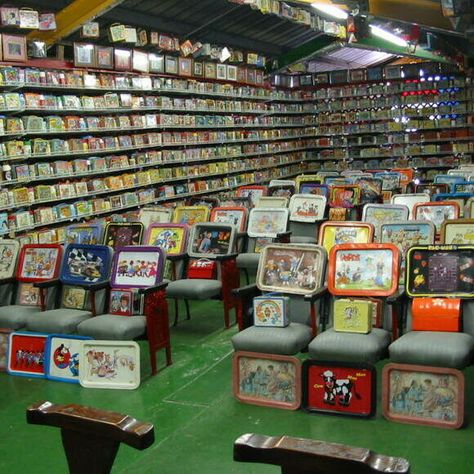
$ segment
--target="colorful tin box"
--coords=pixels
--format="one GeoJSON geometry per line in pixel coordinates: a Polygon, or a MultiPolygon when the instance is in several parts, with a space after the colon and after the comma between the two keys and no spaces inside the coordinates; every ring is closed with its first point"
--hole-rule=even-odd
{"type": "Polygon", "coordinates": [[[366,334],[370,332],[372,327],[372,321],[373,303],[369,300],[363,300],[339,299],[334,302],[334,330],[340,332],[346,332],[366,334]]]}
{"type": "Polygon", "coordinates": [[[288,313],[289,297],[285,296],[264,295],[264,296],[255,297],[253,301],[254,317],[254,326],[277,327],[284,327],[288,326],[290,322],[288,313]]]}

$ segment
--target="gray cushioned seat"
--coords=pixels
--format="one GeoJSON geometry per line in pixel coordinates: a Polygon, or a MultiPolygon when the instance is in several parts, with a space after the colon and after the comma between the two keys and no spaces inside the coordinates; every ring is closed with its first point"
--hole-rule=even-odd
{"type": "Polygon", "coordinates": [[[317,244],[318,240],[316,237],[306,236],[291,236],[290,239],[290,243],[294,243],[313,244],[317,244]]]}
{"type": "Polygon", "coordinates": [[[367,334],[336,332],[334,329],[330,328],[317,336],[308,346],[310,358],[319,360],[375,363],[385,356],[386,350],[390,343],[390,335],[389,331],[378,328],[373,328],[371,332],[367,334]]]}
{"type": "Polygon", "coordinates": [[[77,332],[80,335],[93,337],[94,339],[113,340],[132,340],[144,334],[146,330],[146,316],[132,316],[128,317],[106,314],[87,319],[78,325],[77,332]]]}
{"type": "Polygon", "coordinates": [[[284,328],[266,327],[260,327],[252,326],[238,333],[232,337],[232,342],[233,346],[236,351],[246,351],[268,353],[284,355],[294,355],[307,347],[312,338],[311,327],[298,323],[290,323],[290,325],[284,328]]]}
{"type": "Polygon", "coordinates": [[[261,254],[259,253],[242,253],[238,255],[236,259],[237,268],[255,269],[255,271],[258,267],[259,262],[261,254]]]}
{"type": "Polygon", "coordinates": [[[40,316],[40,306],[11,305],[7,306],[0,307],[0,327],[3,328],[16,330],[25,327],[28,319],[32,317],[36,317],[40,316]]]}
{"type": "Polygon", "coordinates": [[[170,298],[178,298],[194,300],[204,300],[219,295],[222,287],[221,281],[208,279],[183,279],[170,282],[166,289],[166,295],[170,298]]]}
{"type": "Polygon", "coordinates": [[[26,329],[37,332],[68,334],[75,333],[78,325],[83,321],[91,317],[92,313],[90,311],[61,308],[61,309],[49,310],[35,315],[36,317],[29,318],[26,325],[26,329]]]}
{"type": "Polygon", "coordinates": [[[393,362],[455,368],[461,369],[471,364],[474,347],[474,339],[471,335],[464,333],[427,331],[411,331],[401,337],[392,343],[389,347],[390,358],[393,362]]]}

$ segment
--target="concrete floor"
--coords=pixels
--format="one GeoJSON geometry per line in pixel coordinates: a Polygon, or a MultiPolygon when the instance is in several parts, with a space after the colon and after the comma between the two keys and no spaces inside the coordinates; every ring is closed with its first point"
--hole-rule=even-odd
{"type": "Polygon", "coordinates": [[[473,367],[466,369],[466,427],[456,431],[390,422],[381,415],[380,372],[386,361],[378,364],[378,404],[376,417],[369,420],[292,411],[242,404],[232,396],[232,351],[230,339],[237,329],[223,330],[223,318],[218,302],[192,303],[192,320],[182,322],[171,331],[174,365],[164,369],[164,354],[159,354],[160,373],[154,377],[149,377],[149,366],[144,343],[140,342],[142,349],[142,384],[136,391],[88,389],[72,384],[0,374],[0,474],[51,474],[68,472],[58,429],[49,427],[26,425],[25,408],[35,401],[47,400],[57,403],[77,403],[127,413],[140,420],[154,423],[156,442],[148,449],[141,452],[122,445],[116,459],[113,472],[122,474],[145,473],[169,474],[173,473],[279,473],[277,466],[237,463],[232,460],[233,441],[243,433],[284,434],[366,447],[383,454],[405,457],[411,461],[413,474],[452,474],[474,472],[472,465],[472,449],[474,441],[474,424],[468,422],[473,412],[473,367]]]}

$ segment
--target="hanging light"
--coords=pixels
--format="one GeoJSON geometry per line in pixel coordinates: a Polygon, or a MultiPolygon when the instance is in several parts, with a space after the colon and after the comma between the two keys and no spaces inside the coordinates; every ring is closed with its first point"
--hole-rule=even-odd
{"type": "Polygon", "coordinates": [[[370,25],[372,35],[380,38],[397,45],[403,47],[408,47],[408,42],[402,38],[401,38],[393,33],[378,26],[374,25],[370,25]]]}
{"type": "Polygon", "coordinates": [[[330,4],[322,3],[312,3],[311,6],[322,13],[334,18],[342,20],[346,20],[348,17],[348,13],[340,8],[330,4]]]}

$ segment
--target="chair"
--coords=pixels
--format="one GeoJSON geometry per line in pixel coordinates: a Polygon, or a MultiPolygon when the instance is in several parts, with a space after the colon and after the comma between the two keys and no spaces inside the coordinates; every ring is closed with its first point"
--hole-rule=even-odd
{"type": "Polygon", "coordinates": [[[110,273],[112,250],[106,245],[69,244],[65,249],[59,278],[35,283],[35,287],[39,288],[42,305],[42,311],[33,317],[29,318],[26,323],[26,329],[30,331],[47,333],[68,334],[76,333],[77,327],[83,321],[103,312],[110,273]],[[57,288],[60,294],[59,308],[47,310],[44,304],[45,294],[50,288],[57,288]]]}
{"type": "Polygon", "coordinates": [[[274,241],[281,242],[289,241],[290,235],[287,231],[287,225],[289,212],[287,208],[255,208],[250,211],[247,228],[247,238],[243,246],[243,250],[237,257],[237,265],[238,269],[243,271],[246,277],[247,285],[249,282],[249,272],[255,273],[259,263],[261,250],[266,245],[274,241]]]}
{"type": "MultiPolygon", "coordinates": [[[[230,310],[235,307],[235,301],[231,291],[239,286],[239,276],[236,264],[236,256],[234,252],[236,235],[236,228],[232,225],[212,223],[202,223],[191,226],[188,244],[187,261],[185,265],[183,278],[178,279],[169,283],[166,290],[166,296],[176,301],[182,299],[186,302],[187,319],[190,319],[188,300],[194,300],[222,299],[224,309],[225,328],[230,328],[230,310]]],[[[176,310],[174,325],[178,323],[178,314],[176,310]]]]}
{"type": "Polygon", "coordinates": [[[335,443],[284,436],[269,436],[254,434],[244,434],[237,439],[234,444],[234,460],[241,462],[253,462],[277,465],[281,467],[282,474],[325,474],[329,473],[360,474],[381,473],[410,474],[410,465],[407,459],[382,455],[366,449],[335,443]]]}
{"type": "Polygon", "coordinates": [[[87,474],[110,473],[120,444],[124,443],[136,449],[143,450],[151,446],[154,442],[154,428],[152,424],[140,422],[130,416],[106,410],[102,410],[75,404],[59,405],[44,400],[33,404],[27,408],[26,413],[27,424],[54,426],[60,428],[62,440],[68,462],[69,472],[73,474],[87,474]]]}
{"type": "Polygon", "coordinates": [[[474,300],[473,269],[474,249],[473,245],[460,245],[456,247],[439,245],[435,247],[425,246],[415,246],[408,251],[407,260],[406,297],[412,298],[411,309],[407,303],[404,318],[406,322],[406,332],[389,346],[390,358],[392,362],[462,369],[471,364],[474,348],[474,300]]]}
{"type": "Polygon", "coordinates": [[[325,217],[326,197],[309,194],[294,194],[290,200],[289,209],[290,213],[289,220],[289,231],[291,232],[290,243],[307,243],[316,244],[320,226],[325,217]]]}
{"type": "Polygon", "coordinates": [[[239,197],[246,197],[250,199],[251,203],[251,207],[255,206],[256,203],[260,197],[267,195],[268,191],[267,186],[257,185],[245,185],[241,186],[237,189],[236,196],[239,197]]]}
{"type": "Polygon", "coordinates": [[[204,222],[208,221],[210,213],[210,209],[207,205],[203,205],[199,206],[193,205],[195,206],[177,206],[173,214],[173,223],[191,225],[198,222],[204,222]]]}
{"type": "Polygon", "coordinates": [[[361,199],[361,189],[359,185],[351,184],[338,184],[338,178],[328,178],[336,180],[331,184],[328,203],[329,207],[329,220],[355,220],[360,219],[361,199]]]}
{"type": "Polygon", "coordinates": [[[95,245],[101,243],[103,239],[104,230],[103,226],[99,224],[77,223],[78,224],[73,224],[67,227],[66,232],[66,243],[71,244],[69,243],[84,244],[95,245]]]}
{"type": "Polygon", "coordinates": [[[63,248],[59,245],[41,244],[26,244],[19,250],[19,243],[13,240],[2,240],[0,243],[1,255],[0,259],[2,268],[0,287],[2,301],[9,302],[4,306],[0,306],[0,327],[15,330],[24,328],[31,317],[38,316],[41,310],[41,306],[49,308],[54,306],[56,293],[54,289],[43,294],[43,298],[41,302],[39,289],[34,287],[35,283],[57,278],[60,267],[63,248]],[[12,277],[19,252],[18,265],[16,265],[16,277],[12,277]]]}
{"type": "Polygon", "coordinates": [[[284,355],[293,355],[301,351],[305,350],[311,340],[317,334],[317,318],[316,303],[326,294],[326,289],[323,285],[326,260],[326,252],[322,247],[308,244],[303,245],[291,244],[270,244],[264,248],[258,269],[257,278],[257,284],[239,288],[233,292],[238,299],[238,323],[240,332],[232,337],[232,343],[235,351],[243,351],[284,355]],[[285,327],[261,327],[253,324],[253,298],[261,294],[265,295],[271,292],[276,292],[280,295],[285,295],[289,297],[288,310],[290,324],[285,327]]]}
{"type": "MultiPolygon", "coordinates": [[[[359,330],[355,324],[361,322],[361,309],[345,309],[344,304],[349,308],[355,308],[353,298],[358,296],[367,299],[368,296],[380,298],[385,298],[396,294],[398,287],[400,255],[398,248],[391,244],[343,244],[334,246],[329,253],[328,288],[330,294],[336,297],[350,297],[342,302],[342,321],[347,323],[343,333],[341,328],[336,331],[333,326],[325,330],[315,337],[308,347],[310,359],[343,362],[363,362],[374,363],[387,356],[387,349],[391,341],[390,326],[388,318],[383,317],[382,327],[374,327],[367,333],[353,331],[359,330]]],[[[393,321],[398,322],[397,305],[393,305],[393,321]]],[[[331,313],[334,325],[334,309],[331,313]]],[[[334,299],[332,307],[336,304],[334,299]]]]}
{"type": "Polygon", "coordinates": [[[103,244],[115,249],[119,247],[123,247],[129,245],[139,245],[141,244],[144,231],[144,226],[141,222],[121,223],[110,222],[106,225],[103,240],[103,244]]]}
{"type": "Polygon", "coordinates": [[[149,246],[127,246],[117,250],[113,259],[113,264],[110,295],[109,310],[107,314],[95,315],[82,321],[77,327],[77,334],[103,340],[132,340],[146,335],[149,351],[152,371],[152,375],[157,374],[156,354],[159,349],[165,348],[167,365],[171,365],[171,347],[170,343],[168,313],[165,295],[166,283],[162,283],[163,272],[165,265],[165,253],[161,248],[149,246]]]}

